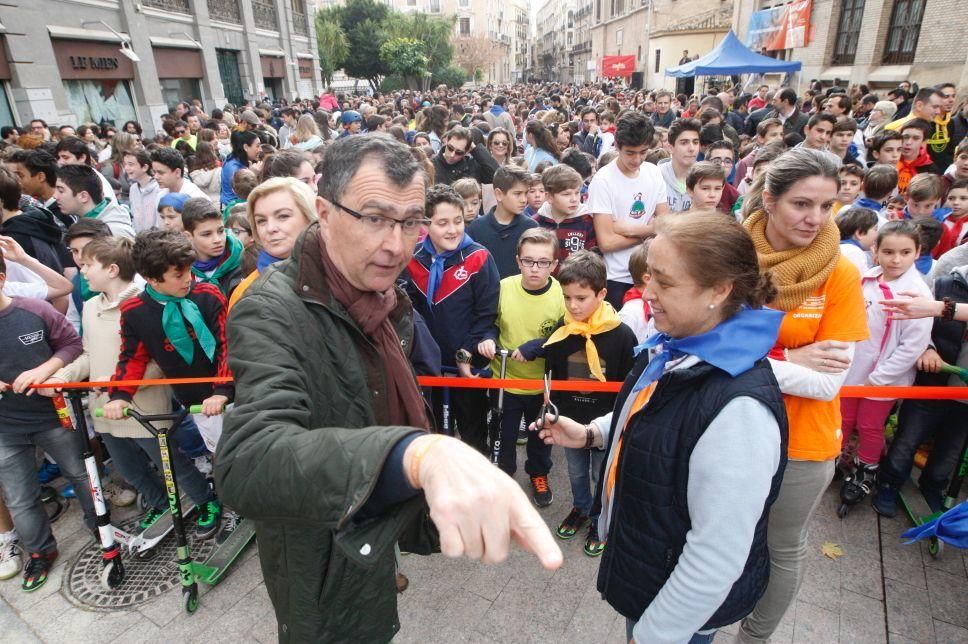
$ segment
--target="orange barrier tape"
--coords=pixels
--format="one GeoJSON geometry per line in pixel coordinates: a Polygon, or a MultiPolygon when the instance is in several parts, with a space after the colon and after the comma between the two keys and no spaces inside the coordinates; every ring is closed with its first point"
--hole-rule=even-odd
{"type": "MultiPolygon", "coordinates": [[[[931,400],[968,400],[968,390],[950,387],[902,386],[892,387],[870,386],[845,386],[840,389],[840,397],[847,398],[926,399],[931,400]]],[[[417,378],[419,385],[427,387],[443,387],[473,389],[506,389],[543,390],[544,380],[530,379],[467,378],[421,376],[417,378]]],[[[31,385],[31,388],[79,389],[213,383],[233,382],[231,377],[214,378],[194,378],[100,381],[61,383],[43,383],[31,385]]],[[[552,390],[559,391],[599,392],[619,392],[623,382],[612,381],[604,382],[592,381],[551,381],[552,390]]]]}

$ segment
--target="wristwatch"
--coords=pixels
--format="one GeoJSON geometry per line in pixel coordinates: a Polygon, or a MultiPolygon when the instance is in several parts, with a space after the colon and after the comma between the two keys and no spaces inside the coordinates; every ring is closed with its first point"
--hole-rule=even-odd
{"type": "Polygon", "coordinates": [[[472,354],[468,351],[462,348],[455,353],[455,360],[457,364],[470,364],[472,360],[472,354]]]}

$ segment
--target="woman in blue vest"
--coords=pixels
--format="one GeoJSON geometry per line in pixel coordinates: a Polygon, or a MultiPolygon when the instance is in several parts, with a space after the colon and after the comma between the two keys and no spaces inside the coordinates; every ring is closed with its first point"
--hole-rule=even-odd
{"type": "Polygon", "coordinates": [[[761,275],[753,243],[740,224],[715,213],[691,213],[658,220],[658,234],[650,244],[645,297],[652,309],[657,333],[638,348],[639,356],[618,397],[613,412],[585,426],[565,417],[540,432],[546,443],[608,450],[601,480],[601,530],[607,541],[597,583],[605,599],[627,619],[628,637],[636,642],[662,643],[711,642],[717,629],[746,617],[766,588],[770,563],[766,536],[768,511],[777,494],[786,462],[787,425],[782,396],[766,357],[775,342],[783,314],[763,307],[776,293],[769,275],[761,275]]]}

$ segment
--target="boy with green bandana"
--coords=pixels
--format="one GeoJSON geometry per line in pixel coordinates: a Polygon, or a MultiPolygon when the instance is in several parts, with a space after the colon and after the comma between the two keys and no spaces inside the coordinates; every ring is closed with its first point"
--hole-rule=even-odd
{"type": "Polygon", "coordinates": [[[228,299],[244,277],[241,270],[241,261],[245,246],[232,235],[227,234],[221,214],[209,200],[204,198],[191,198],[186,201],[182,213],[183,232],[190,240],[197,256],[191,270],[197,281],[211,283],[217,286],[228,299]]]}
{"type": "MultiPolygon", "coordinates": [[[[231,376],[227,363],[225,334],[226,298],[215,284],[194,280],[193,263],[197,257],[185,233],[150,229],[137,236],[131,253],[135,270],[148,282],[143,292],[120,303],[121,348],[113,380],[141,380],[151,360],[156,363],[166,378],[206,378],[231,376]]],[[[234,386],[229,382],[216,384],[188,384],[171,386],[174,396],[185,407],[201,403],[203,413],[193,416],[207,448],[214,453],[221,434],[221,413],[234,397],[234,386]]],[[[111,420],[122,420],[124,408],[129,407],[138,387],[114,387],[109,390],[110,402],[104,406],[104,418],[111,420]]],[[[218,527],[221,514],[221,502],[214,500],[201,506],[198,537],[210,537],[218,527]]],[[[227,524],[226,530],[235,527],[234,517],[227,524]]]]}

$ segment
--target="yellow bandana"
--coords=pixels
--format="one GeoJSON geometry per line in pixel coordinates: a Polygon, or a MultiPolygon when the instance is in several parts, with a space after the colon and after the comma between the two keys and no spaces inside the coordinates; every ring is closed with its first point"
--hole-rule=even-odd
{"type": "Polygon", "coordinates": [[[596,346],[591,336],[606,332],[618,327],[621,323],[620,318],[610,303],[604,301],[586,322],[576,322],[566,310],[564,317],[564,325],[557,329],[549,338],[544,346],[561,341],[572,335],[580,335],[586,339],[585,351],[591,373],[597,379],[602,382],[606,380],[602,370],[596,346]]]}

